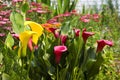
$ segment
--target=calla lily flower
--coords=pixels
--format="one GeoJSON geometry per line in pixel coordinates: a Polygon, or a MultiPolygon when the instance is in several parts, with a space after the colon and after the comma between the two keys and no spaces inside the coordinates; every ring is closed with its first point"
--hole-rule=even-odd
{"type": "Polygon", "coordinates": [[[52,24],[46,23],[45,24],[41,24],[43,28],[45,28],[48,32],[52,32],[48,29],[51,28],[52,28],[52,24]]]}
{"type": "Polygon", "coordinates": [[[101,51],[102,51],[105,45],[112,46],[113,46],[113,42],[112,41],[104,40],[98,40],[97,42],[98,44],[96,53],[97,51],[97,53],[101,51]]]}
{"type": "Polygon", "coordinates": [[[54,28],[55,27],[60,27],[62,24],[58,22],[56,22],[52,24],[54,28]]]}
{"type": "Polygon", "coordinates": [[[67,39],[67,35],[60,35],[60,39],[63,46],[65,44],[67,39]]]}
{"type": "Polygon", "coordinates": [[[37,23],[30,21],[26,21],[24,24],[25,26],[28,25],[30,26],[31,30],[37,33],[37,35],[33,35],[33,41],[35,45],[37,44],[38,40],[38,39],[43,33],[43,29],[41,25],[37,23]]]}
{"type": "Polygon", "coordinates": [[[30,27],[32,31],[25,31],[20,34],[19,37],[21,43],[20,47],[18,51],[18,55],[19,57],[24,56],[22,57],[26,56],[26,52],[27,46],[27,44],[29,48],[32,52],[33,48],[32,44],[34,43],[34,45],[37,45],[38,39],[42,34],[43,33],[43,29],[41,25],[37,23],[31,21],[27,21],[23,24],[26,25],[24,26],[29,25],[29,27],[30,27]]]}
{"type": "Polygon", "coordinates": [[[43,28],[45,28],[48,32],[52,32],[48,29],[51,28],[56,28],[61,26],[61,23],[57,22],[53,23],[49,23],[41,24],[43,28]]]}
{"type": "Polygon", "coordinates": [[[32,31],[25,31],[21,33],[19,37],[21,44],[20,42],[20,47],[18,51],[18,56],[21,57],[21,56],[24,57],[26,56],[27,45],[30,39],[32,38],[32,42],[33,40],[33,36],[36,35],[37,35],[37,33],[32,31]]]}
{"type": "Polygon", "coordinates": [[[84,27],[82,34],[83,39],[86,44],[87,37],[88,38],[90,36],[94,35],[96,33],[91,32],[87,32],[85,28],[84,27]]]}
{"type": "Polygon", "coordinates": [[[49,28],[50,31],[54,34],[55,38],[59,38],[59,32],[57,30],[56,32],[57,28],[49,28]]]}
{"type": "Polygon", "coordinates": [[[74,29],[74,30],[76,37],[78,37],[80,33],[80,29],[74,29]]]}
{"type": "Polygon", "coordinates": [[[54,49],[55,58],[56,64],[59,64],[61,57],[63,52],[67,51],[67,47],[66,46],[58,45],[60,46],[55,46],[54,49]]]}

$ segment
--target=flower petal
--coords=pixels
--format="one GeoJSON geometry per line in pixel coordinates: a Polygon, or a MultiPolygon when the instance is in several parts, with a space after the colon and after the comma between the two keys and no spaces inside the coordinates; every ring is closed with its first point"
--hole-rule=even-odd
{"type": "Polygon", "coordinates": [[[98,44],[97,49],[96,53],[97,51],[97,53],[102,51],[105,45],[112,46],[113,46],[113,42],[111,41],[106,40],[102,39],[103,40],[98,40],[97,42],[98,44]]]}
{"type": "Polygon", "coordinates": [[[43,34],[43,30],[44,30],[40,24],[30,21],[27,21],[23,24],[26,25],[24,26],[29,25],[32,30],[32,31],[37,32],[37,35],[33,35],[33,43],[36,44],[37,44],[38,38],[43,34]]]}
{"type": "Polygon", "coordinates": [[[26,32],[22,32],[19,37],[21,43],[20,47],[18,51],[18,55],[19,57],[24,56],[22,57],[26,56],[26,52],[27,46],[29,40],[33,35],[37,35],[37,33],[32,31],[24,31],[26,32]]]}
{"type": "Polygon", "coordinates": [[[86,44],[86,42],[89,36],[91,36],[95,34],[96,33],[91,32],[87,32],[85,28],[84,27],[82,34],[83,39],[86,44]]]}
{"type": "Polygon", "coordinates": [[[55,58],[56,64],[59,64],[61,57],[63,52],[67,51],[67,47],[66,46],[58,45],[60,46],[55,46],[54,49],[55,58]]]}

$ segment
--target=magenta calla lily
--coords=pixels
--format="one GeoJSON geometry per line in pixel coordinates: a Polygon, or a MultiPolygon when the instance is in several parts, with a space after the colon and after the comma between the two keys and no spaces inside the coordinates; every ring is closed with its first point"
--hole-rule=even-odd
{"type": "Polygon", "coordinates": [[[80,29],[74,29],[74,31],[77,38],[80,34],[80,29]]]}
{"type": "Polygon", "coordinates": [[[63,52],[67,51],[67,47],[62,45],[58,45],[60,46],[55,46],[54,49],[55,58],[56,64],[59,64],[61,57],[63,52]]]}
{"type": "Polygon", "coordinates": [[[105,40],[101,39],[103,40],[98,40],[97,42],[98,44],[97,49],[96,53],[97,51],[97,53],[102,51],[105,45],[112,46],[113,46],[113,42],[111,41],[105,40]]]}
{"type": "Polygon", "coordinates": [[[64,45],[65,44],[67,39],[67,35],[60,35],[61,44],[64,45]]]}
{"type": "Polygon", "coordinates": [[[96,33],[91,32],[87,32],[85,28],[84,27],[82,34],[83,39],[86,44],[86,42],[88,37],[94,35],[96,33]]]}

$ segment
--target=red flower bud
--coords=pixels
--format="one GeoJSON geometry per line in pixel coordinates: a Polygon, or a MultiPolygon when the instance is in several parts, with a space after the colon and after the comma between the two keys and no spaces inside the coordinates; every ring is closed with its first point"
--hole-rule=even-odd
{"type": "Polygon", "coordinates": [[[101,51],[103,50],[101,49],[103,49],[105,45],[112,46],[113,46],[113,42],[112,41],[104,40],[98,40],[97,42],[98,44],[96,53],[97,51],[97,53],[101,51]]]}
{"type": "Polygon", "coordinates": [[[54,49],[55,58],[56,64],[59,64],[61,57],[63,52],[67,51],[67,47],[66,46],[58,45],[60,46],[55,46],[54,49]]]}

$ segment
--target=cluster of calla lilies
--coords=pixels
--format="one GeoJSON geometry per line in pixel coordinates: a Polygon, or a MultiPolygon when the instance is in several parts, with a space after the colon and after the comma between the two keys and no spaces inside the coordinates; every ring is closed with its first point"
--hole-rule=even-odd
{"type": "MultiPolygon", "coordinates": [[[[69,42],[67,43],[68,40],[71,39],[68,35],[69,34],[61,34],[62,29],[58,26],[62,26],[61,25],[60,23],[51,24],[47,23],[43,24],[39,24],[35,22],[31,21],[25,21],[24,24],[25,28],[28,27],[28,28],[24,30],[24,31],[19,34],[12,34],[12,36],[17,38],[19,40],[18,57],[22,59],[24,57],[28,56],[27,52],[29,48],[29,50],[32,54],[33,52],[34,54],[35,50],[38,50],[40,46],[38,46],[38,41],[40,37],[42,34],[47,35],[43,33],[47,32],[46,31],[52,35],[49,36],[53,35],[52,39],[53,37],[56,40],[58,40],[58,44],[53,45],[53,49],[54,59],[56,66],[60,66],[58,65],[61,64],[62,60],[62,57],[64,53],[74,53],[76,54],[73,59],[75,60],[73,64],[82,67],[83,65],[83,70],[82,70],[84,74],[84,77],[89,79],[91,77],[97,74],[96,71],[98,71],[100,67],[103,62],[103,58],[101,52],[105,46],[105,45],[112,46],[113,46],[113,42],[108,40],[100,39],[102,40],[97,40],[97,45],[98,43],[95,54],[94,53],[92,54],[96,56],[92,58],[88,55],[91,54],[92,53],[87,52],[87,56],[86,55],[85,50],[85,46],[87,43],[87,39],[95,34],[94,32],[88,32],[85,27],[82,31],[81,33],[80,29],[74,28],[72,30],[74,33],[74,40],[79,40],[75,43],[74,42],[74,41],[70,43],[69,42]],[[72,49],[68,46],[72,43],[75,45],[72,45],[73,51],[71,52],[68,50],[72,49]],[[89,60],[92,59],[94,60],[90,62],[92,63],[91,64],[88,68],[89,60]],[[74,44],[81,45],[81,42],[82,44],[82,46],[80,50],[78,50],[80,47],[74,44]],[[92,72],[93,68],[95,72],[92,72]],[[73,48],[73,47],[78,48],[76,49],[73,48]],[[78,52],[74,51],[75,50],[77,50],[77,51],[78,52]],[[88,56],[89,56],[89,58],[87,57],[88,56]],[[82,42],[81,41],[82,38],[82,42]]],[[[87,51],[90,50],[89,48],[87,51]]],[[[50,46],[49,48],[51,48],[50,46]]],[[[58,70],[58,67],[57,68],[58,70]]],[[[58,75],[58,72],[57,73],[58,75]]]]}
{"type": "MultiPolygon", "coordinates": [[[[30,30],[26,30],[18,35],[14,34],[13,36],[17,37],[17,39],[18,37],[20,41],[20,45],[18,51],[18,56],[21,57],[25,57],[27,52],[26,49],[27,51],[27,47],[29,48],[31,52],[35,50],[33,49],[37,47],[38,40],[39,38],[43,33],[44,28],[46,28],[44,29],[53,33],[55,38],[60,38],[61,42],[61,45],[54,46],[55,61],[58,65],[59,63],[63,52],[67,51],[67,46],[65,46],[66,41],[67,39],[67,35],[60,35],[58,30],[57,29],[57,28],[52,27],[48,27],[53,25],[49,24],[43,24],[41,25],[35,22],[29,21],[27,21],[23,24],[27,27],[28,25],[30,28],[30,30]]],[[[111,41],[106,40],[102,39],[103,40],[98,40],[97,42],[98,44],[96,52],[97,53],[101,52],[105,45],[113,46],[113,42],[111,41]]],[[[85,44],[86,44],[87,40],[88,37],[93,35],[96,33],[91,32],[87,32],[85,28],[84,28],[82,32],[82,37],[85,44]]],[[[76,37],[79,37],[80,33],[80,29],[73,29],[76,37]]],[[[60,24],[59,25],[60,27],[60,24]]]]}
{"type": "MultiPolygon", "coordinates": [[[[67,35],[60,35],[61,44],[63,45],[57,46],[54,47],[54,51],[56,63],[59,63],[60,62],[60,58],[61,58],[63,52],[67,51],[67,47],[64,45],[67,39],[67,35]]],[[[102,51],[105,45],[112,46],[113,46],[113,42],[108,40],[100,39],[102,40],[98,40],[97,42],[98,44],[97,48],[96,53],[98,53],[102,51]]],[[[89,37],[95,34],[96,33],[91,32],[87,32],[85,27],[82,32],[82,39],[83,37],[84,44],[86,44],[88,37],[89,37]]],[[[58,29],[54,28],[50,28],[50,29],[53,33],[56,39],[57,38],[59,37],[59,33],[55,31],[58,29]]],[[[76,37],[79,37],[80,33],[80,29],[73,29],[76,37]]]]}

